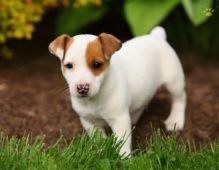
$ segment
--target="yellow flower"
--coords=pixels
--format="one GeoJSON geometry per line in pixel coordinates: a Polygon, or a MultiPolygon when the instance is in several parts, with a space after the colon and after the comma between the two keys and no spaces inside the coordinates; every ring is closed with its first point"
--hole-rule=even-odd
{"type": "Polygon", "coordinates": [[[75,1],[73,4],[74,9],[75,8],[79,8],[81,5],[79,1],[75,1]]]}

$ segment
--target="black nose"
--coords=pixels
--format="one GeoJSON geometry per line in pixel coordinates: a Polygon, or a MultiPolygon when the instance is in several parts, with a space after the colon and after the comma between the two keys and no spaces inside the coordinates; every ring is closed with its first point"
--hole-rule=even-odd
{"type": "Polygon", "coordinates": [[[77,92],[81,95],[87,95],[87,94],[89,91],[89,86],[91,85],[87,84],[78,84],[77,87],[77,92]]]}

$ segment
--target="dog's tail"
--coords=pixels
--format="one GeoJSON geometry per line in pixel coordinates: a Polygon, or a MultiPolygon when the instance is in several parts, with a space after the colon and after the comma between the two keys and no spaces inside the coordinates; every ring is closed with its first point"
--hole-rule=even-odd
{"type": "Polygon", "coordinates": [[[164,39],[165,41],[166,37],[166,33],[164,28],[160,26],[156,26],[158,27],[153,28],[150,33],[150,35],[151,35],[160,39],[164,39]]]}

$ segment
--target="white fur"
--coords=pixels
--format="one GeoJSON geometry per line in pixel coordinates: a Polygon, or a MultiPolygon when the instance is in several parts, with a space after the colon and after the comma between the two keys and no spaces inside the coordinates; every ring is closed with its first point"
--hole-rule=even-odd
{"type": "Polygon", "coordinates": [[[170,114],[165,123],[167,130],[173,130],[175,126],[175,130],[181,130],[184,126],[186,99],[186,95],[184,89],[184,76],[182,67],[176,54],[169,44],[165,41],[166,35],[164,29],[161,27],[156,27],[150,34],[131,39],[123,44],[122,48],[111,57],[110,65],[108,69],[98,77],[94,76],[87,66],[85,59],[85,52],[87,44],[96,38],[96,36],[90,35],[79,35],[74,37],[74,42],[67,52],[64,63],[71,62],[73,61],[74,69],[63,73],[70,87],[72,106],[79,115],[83,127],[90,133],[95,127],[100,129],[105,137],[104,127],[108,124],[119,139],[125,139],[126,141],[124,145],[120,150],[120,154],[128,155],[131,151],[131,124],[136,122],[160,86],[163,85],[168,89],[172,97],[172,106],[170,114]],[[90,97],[82,98],[78,97],[75,90],[75,84],[82,83],[91,83],[90,97]]]}

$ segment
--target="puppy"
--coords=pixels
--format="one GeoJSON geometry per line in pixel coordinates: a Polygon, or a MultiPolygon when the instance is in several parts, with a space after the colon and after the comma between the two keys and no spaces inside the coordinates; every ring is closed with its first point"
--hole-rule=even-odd
{"type": "Polygon", "coordinates": [[[108,125],[119,139],[124,139],[125,142],[120,151],[120,155],[129,155],[131,151],[131,125],[136,123],[146,107],[160,86],[164,85],[170,93],[172,97],[172,105],[170,115],[164,122],[167,130],[179,130],[183,129],[185,117],[186,95],[184,88],[184,76],[181,64],[175,52],[166,40],[166,35],[165,30],[161,27],[157,27],[152,30],[150,34],[134,38],[122,44],[119,39],[110,34],[102,33],[98,36],[86,34],[78,35],[71,37],[67,35],[61,35],[49,44],[49,51],[61,60],[61,70],[69,86],[72,106],[79,116],[82,126],[90,135],[94,128],[98,128],[102,132],[102,136],[106,136],[104,129],[108,125]]]}

